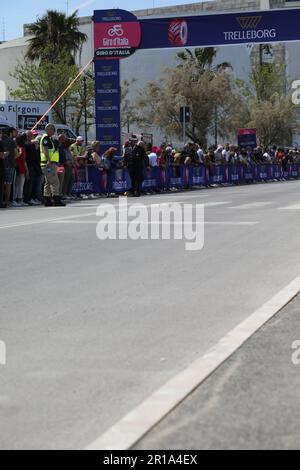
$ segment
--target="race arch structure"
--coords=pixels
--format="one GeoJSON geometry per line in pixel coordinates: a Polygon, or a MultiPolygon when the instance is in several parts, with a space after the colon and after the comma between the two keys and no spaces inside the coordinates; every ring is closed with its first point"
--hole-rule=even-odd
{"type": "Polygon", "coordinates": [[[120,61],[127,58],[137,50],[192,47],[202,47],[232,45],[254,43],[266,43],[300,41],[300,9],[291,9],[207,15],[193,16],[186,16],[138,20],[133,14],[127,11],[117,9],[115,10],[98,10],[94,12],[93,20],[94,24],[94,56],[96,84],[96,132],[97,138],[101,143],[101,151],[103,152],[110,147],[116,147],[121,153],[121,100],[120,61]]]}

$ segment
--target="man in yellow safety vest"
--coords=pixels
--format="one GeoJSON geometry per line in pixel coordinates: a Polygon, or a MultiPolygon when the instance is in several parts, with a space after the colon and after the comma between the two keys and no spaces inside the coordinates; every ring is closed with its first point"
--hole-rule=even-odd
{"type": "Polygon", "coordinates": [[[48,207],[53,205],[59,207],[63,207],[66,205],[61,201],[60,194],[60,185],[59,178],[57,172],[57,168],[59,161],[59,152],[55,145],[53,138],[55,132],[55,128],[52,124],[48,124],[45,129],[45,133],[42,137],[40,141],[40,145],[41,165],[42,171],[45,178],[44,191],[44,205],[48,207]]]}

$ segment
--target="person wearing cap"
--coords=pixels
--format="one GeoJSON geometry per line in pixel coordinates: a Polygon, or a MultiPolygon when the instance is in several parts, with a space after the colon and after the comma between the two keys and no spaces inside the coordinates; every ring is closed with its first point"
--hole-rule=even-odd
{"type": "Polygon", "coordinates": [[[70,149],[72,153],[75,160],[75,161],[80,158],[83,158],[86,152],[86,148],[84,145],[84,140],[82,136],[78,136],[75,143],[71,145],[70,149]]]}
{"type": "Polygon", "coordinates": [[[55,133],[55,128],[52,124],[48,124],[45,129],[45,133],[42,137],[40,141],[40,145],[41,167],[43,174],[45,178],[44,191],[44,204],[46,208],[53,205],[59,207],[63,207],[66,205],[61,201],[60,194],[60,184],[57,169],[59,162],[59,152],[57,148],[56,150],[55,143],[53,137],[55,133]]]}

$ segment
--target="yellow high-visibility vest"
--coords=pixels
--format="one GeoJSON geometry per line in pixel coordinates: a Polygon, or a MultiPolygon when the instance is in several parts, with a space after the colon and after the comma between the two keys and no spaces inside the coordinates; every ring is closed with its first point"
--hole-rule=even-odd
{"type": "Polygon", "coordinates": [[[47,138],[52,142],[52,148],[49,148],[48,150],[51,163],[59,163],[59,151],[55,149],[55,146],[53,141],[51,137],[48,136],[48,134],[44,134],[40,141],[40,150],[41,160],[41,164],[46,164],[48,161],[44,152],[44,148],[43,143],[44,139],[47,138]]]}

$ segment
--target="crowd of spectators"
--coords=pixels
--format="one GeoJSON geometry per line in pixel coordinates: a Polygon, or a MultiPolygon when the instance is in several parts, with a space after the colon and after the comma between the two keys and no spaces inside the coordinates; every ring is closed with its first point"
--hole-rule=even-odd
{"type": "Polygon", "coordinates": [[[227,144],[225,145],[211,146],[207,148],[194,143],[187,143],[182,150],[173,148],[171,144],[163,144],[159,147],[153,147],[147,149],[149,156],[151,166],[159,166],[178,165],[182,164],[187,165],[191,164],[198,165],[218,165],[222,164],[237,165],[241,164],[247,166],[257,164],[270,164],[278,163],[284,166],[290,163],[296,163],[300,162],[300,150],[296,148],[291,149],[275,146],[263,148],[259,146],[253,149],[251,147],[241,148],[235,145],[227,144]]]}
{"type": "MultiPolygon", "coordinates": [[[[275,163],[280,164],[284,168],[290,163],[300,163],[300,150],[273,146],[263,148],[259,146],[254,149],[250,148],[241,148],[231,144],[212,146],[206,148],[195,143],[188,143],[182,149],[174,148],[172,144],[163,143],[158,148],[140,141],[134,135],[123,145],[123,154],[118,156],[117,149],[112,147],[102,154],[100,148],[100,142],[96,141],[89,145],[85,145],[83,137],[79,136],[76,141],[68,139],[63,134],[54,140],[59,152],[59,162],[57,169],[60,185],[60,197],[66,201],[71,201],[81,196],[74,196],[73,189],[78,169],[87,165],[91,165],[109,173],[113,167],[121,168],[127,167],[131,176],[133,193],[138,193],[140,184],[143,178],[143,172],[145,168],[191,165],[206,165],[212,173],[217,165],[241,165],[270,164],[275,163]]],[[[44,179],[40,163],[40,144],[41,134],[36,131],[20,134],[13,128],[2,130],[0,137],[0,208],[19,207],[38,205],[43,204],[43,189],[44,179]]]]}

